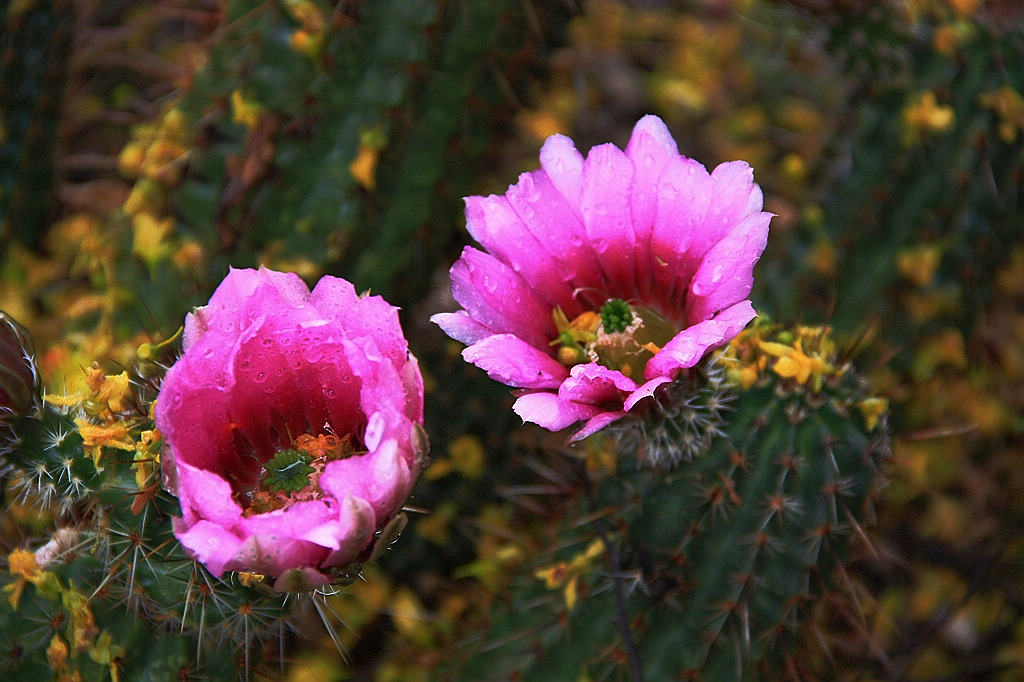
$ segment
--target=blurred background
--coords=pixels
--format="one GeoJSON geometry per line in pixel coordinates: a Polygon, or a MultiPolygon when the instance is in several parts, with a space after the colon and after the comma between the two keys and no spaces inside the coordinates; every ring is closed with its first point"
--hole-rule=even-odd
{"type": "MultiPolygon", "coordinates": [[[[4,0],[0,10],[0,307],[31,330],[48,390],[72,391],[94,360],[111,373],[133,363],[138,345],[172,337],[192,306],[203,304],[231,265],[295,271],[311,284],[324,274],[340,275],[396,304],[427,383],[426,421],[435,460],[414,491],[410,526],[388,554],[329,603],[339,621],[336,642],[314,621],[290,644],[285,679],[432,680],[446,677],[488,641],[489,618],[513,581],[531,581],[560,554],[555,529],[581,494],[571,469],[602,462],[601,442],[565,450],[563,437],[520,425],[507,390],[461,360],[459,347],[428,322],[429,314],[452,309],[446,272],[469,239],[462,215],[462,196],[503,192],[522,172],[534,169],[542,140],[554,133],[570,134],[582,152],[605,141],[624,146],[637,119],[650,112],[666,120],[683,153],[710,167],[734,158],[749,161],[774,218],[768,248],[756,271],[755,308],[786,323],[825,323],[891,407],[895,459],[870,540],[851,564],[851,584],[802,644],[800,680],[1024,680],[1024,83],[1024,6],[1017,0],[342,0],[212,1],[4,0]]],[[[5,554],[44,531],[52,519],[8,501],[0,532],[5,554]]]]}

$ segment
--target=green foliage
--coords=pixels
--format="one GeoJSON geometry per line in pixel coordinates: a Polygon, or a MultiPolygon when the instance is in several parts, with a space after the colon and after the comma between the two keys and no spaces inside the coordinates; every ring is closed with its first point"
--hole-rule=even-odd
{"type": "Polygon", "coordinates": [[[828,145],[830,160],[822,166],[817,200],[824,212],[821,232],[837,251],[834,275],[811,275],[806,267],[783,261],[767,266],[771,290],[762,292],[788,314],[810,319],[815,306],[840,333],[848,334],[863,326],[868,315],[885,313],[891,339],[918,334],[925,320],[943,318],[966,330],[975,322],[974,311],[992,298],[992,287],[986,275],[1004,263],[1020,235],[1020,217],[1024,212],[1024,197],[1019,189],[1024,170],[1024,134],[1019,89],[1024,81],[1024,34],[998,22],[924,18],[910,20],[889,3],[872,3],[868,8],[834,9],[815,17],[810,26],[828,30],[824,47],[847,91],[841,121],[828,145]],[[938,258],[937,269],[914,269],[912,249],[932,249],[938,258]],[[794,281],[793,274],[803,271],[804,277],[794,281]],[[910,314],[890,315],[897,309],[910,314]]]}
{"type": "Polygon", "coordinates": [[[11,238],[34,248],[55,216],[55,147],[57,140],[64,85],[67,74],[74,18],[71,3],[66,0],[48,0],[28,3],[4,3],[0,11],[0,255],[6,248],[6,241],[11,238]]]}

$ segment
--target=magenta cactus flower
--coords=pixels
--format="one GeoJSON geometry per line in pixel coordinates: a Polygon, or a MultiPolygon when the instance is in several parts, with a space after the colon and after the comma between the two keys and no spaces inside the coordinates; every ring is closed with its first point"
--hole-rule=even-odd
{"type": "Polygon", "coordinates": [[[375,533],[399,512],[425,462],[426,441],[422,430],[423,384],[416,360],[408,352],[395,309],[378,296],[357,296],[350,282],[326,275],[311,292],[296,274],[261,270],[231,270],[206,304],[186,317],[183,354],[164,378],[154,414],[165,443],[162,463],[166,487],[180,499],[182,518],[174,520],[174,532],[184,548],[218,577],[226,571],[248,571],[276,578],[276,590],[301,591],[318,587],[367,553],[375,533]]]}
{"type": "Polygon", "coordinates": [[[541,169],[523,174],[505,195],[466,198],[467,229],[487,253],[468,246],[451,270],[452,294],[464,310],[432,317],[450,336],[468,345],[462,356],[497,380],[521,390],[513,409],[525,420],[555,431],[583,421],[571,440],[578,440],[629,414],[686,369],[695,366],[708,351],[730,340],[756,315],[748,297],[753,281],[753,268],[765,247],[771,214],[762,211],[763,197],[746,162],[726,162],[708,173],[701,164],[678,154],[676,143],[660,118],[648,115],[637,123],[625,152],[610,144],[594,147],[585,160],[567,136],[549,136],[540,153],[541,169]]]}

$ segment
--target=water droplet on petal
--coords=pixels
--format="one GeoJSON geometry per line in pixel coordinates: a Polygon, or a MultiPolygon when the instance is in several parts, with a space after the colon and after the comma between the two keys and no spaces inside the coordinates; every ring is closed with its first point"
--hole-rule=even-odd
{"type": "Polygon", "coordinates": [[[254,380],[259,383],[261,383],[265,381],[267,377],[266,373],[261,371],[262,372],[257,373],[254,380]]]}

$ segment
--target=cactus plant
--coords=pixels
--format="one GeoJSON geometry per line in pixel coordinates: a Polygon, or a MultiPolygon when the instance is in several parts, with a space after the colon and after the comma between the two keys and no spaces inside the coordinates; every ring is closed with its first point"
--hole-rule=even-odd
{"type": "Polygon", "coordinates": [[[863,380],[838,355],[827,328],[783,328],[763,321],[741,335],[711,363],[694,370],[683,390],[687,403],[641,424],[647,435],[641,447],[659,447],[686,436],[690,424],[715,432],[706,451],[673,470],[638,466],[635,437],[606,444],[617,451],[617,470],[591,483],[583,479],[553,551],[533,561],[533,580],[521,575],[512,584],[505,605],[492,617],[488,636],[459,674],[461,679],[504,679],[519,670],[523,679],[610,679],[623,674],[631,659],[640,662],[644,679],[773,680],[793,666],[793,648],[815,604],[826,593],[846,590],[844,572],[853,544],[872,520],[872,503],[882,483],[889,453],[884,400],[872,396],[863,380]],[[718,423],[707,419],[709,401],[727,417],[718,423]],[[628,624],[630,642],[610,616],[617,611],[628,624]],[[620,607],[614,603],[624,580],[631,586],[620,607]],[[581,526],[580,518],[598,519],[581,526]]]}

